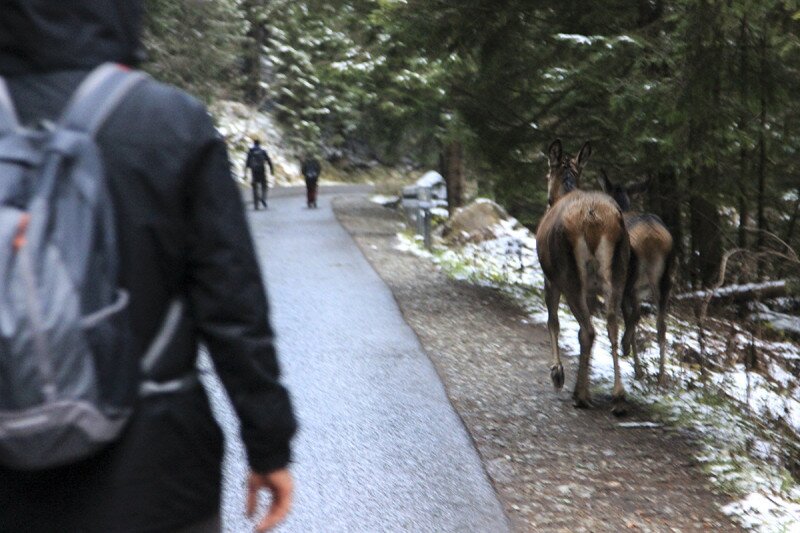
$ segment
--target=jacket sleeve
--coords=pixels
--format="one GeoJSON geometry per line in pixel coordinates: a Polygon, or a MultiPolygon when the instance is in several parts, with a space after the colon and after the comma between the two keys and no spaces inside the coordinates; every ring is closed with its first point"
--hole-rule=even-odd
{"type": "Polygon", "coordinates": [[[274,175],[274,171],[273,164],[270,157],[269,156],[265,151],[266,161],[270,169],[270,174],[273,175],[274,175]]]}
{"type": "Polygon", "coordinates": [[[284,467],[290,462],[290,441],[297,428],[288,392],[279,382],[279,369],[268,313],[266,294],[250,233],[245,217],[240,192],[231,176],[226,147],[208,117],[204,115],[201,139],[205,139],[194,157],[187,176],[187,190],[191,237],[188,253],[188,274],[190,309],[201,339],[208,348],[216,370],[230,398],[241,423],[241,432],[251,469],[264,474],[284,467]]]}

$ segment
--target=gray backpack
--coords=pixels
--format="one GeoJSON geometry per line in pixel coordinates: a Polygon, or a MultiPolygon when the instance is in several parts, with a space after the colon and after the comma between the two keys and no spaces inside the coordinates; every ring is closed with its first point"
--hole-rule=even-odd
{"type": "MultiPolygon", "coordinates": [[[[9,468],[30,470],[54,467],[86,458],[117,438],[129,417],[140,391],[159,391],[176,385],[141,383],[142,368],[138,354],[131,354],[127,311],[129,295],[118,286],[118,255],[114,213],[95,136],[107,117],[145,75],[107,63],[90,74],[76,92],[59,122],[54,127],[27,130],[20,127],[4,81],[0,77],[0,464],[9,468]]],[[[167,321],[143,360],[150,367],[167,345],[180,318],[181,308],[177,304],[168,312],[167,321]]]]}

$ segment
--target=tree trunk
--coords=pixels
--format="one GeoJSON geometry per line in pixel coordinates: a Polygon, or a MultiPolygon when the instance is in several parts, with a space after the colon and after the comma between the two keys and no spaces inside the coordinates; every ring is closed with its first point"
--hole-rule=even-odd
{"type": "Polygon", "coordinates": [[[749,86],[748,81],[749,74],[748,61],[748,24],[746,16],[742,16],[740,28],[739,50],[740,54],[739,76],[740,82],[740,112],[738,128],[740,132],[740,144],[741,142],[739,169],[739,213],[738,244],[739,248],[746,248],[748,243],[747,232],[747,227],[749,223],[749,215],[748,192],[749,188],[748,164],[749,158],[748,149],[745,143],[748,121],[749,86]]]}
{"type": "Polygon", "coordinates": [[[747,236],[747,229],[749,222],[749,208],[744,188],[740,186],[739,199],[739,217],[738,236],[737,243],[739,248],[747,248],[748,241],[747,236]]]}
{"type": "Polygon", "coordinates": [[[268,36],[268,31],[262,21],[262,16],[268,7],[270,0],[245,0],[242,5],[249,25],[247,36],[247,43],[244,60],[245,88],[245,95],[248,102],[255,105],[260,105],[264,97],[264,92],[261,85],[263,80],[262,61],[263,52],[268,36]]]}
{"type": "Polygon", "coordinates": [[[454,213],[457,208],[463,206],[464,184],[465,179],[463,161],[463,144],[459,141],[449,141],[444,148],[443,161],[444,159],[444,177],[447,185],[448,205],[448,209],[451,215],[454,213]]]}
{"type": "Polygon", "coordinates": [[[693,195],[690,201],[690,221],[693,253],[692,262],[693,279],[702,286],[709,286],[717,281],[718,275],[718,269],[722,259],[721,218],[715,205],[703,196],[693,195]]]}
{"type": "MultiPolygon", "coordinates": [[[[718,280],[718,268],[722,259],[721,219],[718,209],[711,199],[712,189],[717,181],[717,172],[715,168],[697,162],[689,173],[687,186],[689,197],[689,227],[691,243],[689,262],[688,266],[693,287],[697,288],[711,286],[718,280]]],[[[697,125],[690,125],[689,138],[689,145],[693,146],[697,129],[697,125]]]]}
{"type": "Polygon", "coordinates": [[[800,187],[797,187],[795,194],[797,195],[797,199],[796,199],[793,213],[788,224],[786,233],[784,241],[791,247],[797,221],[800,214],[800,187]]]}
{"type": "Polygon", "coordinates": [[[675,252],[680,261],[685,257],[683,246],[683,236],[680,207],[682,202],[681,193],[674,168],[669,167],[660,170],[650,182],[648,190],[646,211],[657,214],[661,218],[673,237],[675,252]]]}
{"type": "Polygon", "coordinates": [[[706,287],[716,282],[722,257],[722,220],[717,206],[721,189],[719,168],[708,160],[708,155],[722,152],[721,140],[714,133],[726,127],[718,112],[722,109],[722,75],[725,40],[722,30],[721,4],[716,2],[697,1],[692,3],[692,31],[688,34],[690,51],[688,57],[687,87],[689,118],[687,150],[691,163],[688,169],[687,190],[689,198],[689,225],[691,244],[689,263],[692,282],[695,287],[706,287]],[[701,19],[694,19],[698,15],[702,15],[701,19]]]}
{"type": "MultiPolygon", "coordinates": [[[[764,248],[766,227],[765,210],[765,198],[766,176],[767,158],[765,132],[767,124],[766,105],[767,89],[766,85],[768,73],[767,68],[767,42],[765,32],[760,38],[760,81],[761,79],[758,148],[759,152],[758,167],[757,215],[757,248],[760,252],[764,248]]],[[[762,259],[758,264],[758,277],[762,276],[765,265],[762,259]]]]}

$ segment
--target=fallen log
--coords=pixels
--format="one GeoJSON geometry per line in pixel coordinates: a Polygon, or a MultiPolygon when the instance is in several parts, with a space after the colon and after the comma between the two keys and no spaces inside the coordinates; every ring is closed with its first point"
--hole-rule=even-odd
{"type": "Polygon", "coordinates": [[[676,295],[674,300],[689,302],[701,302],[706,300],[710,295],[710,303],[715,304],[722,302],[744,303],[756,300],[764,300],[786,296],[788,295],[788,282],[784,280],[756,283],[740,285],[731,285],[712,290],[704,291],[698,291],[676,295]]]}

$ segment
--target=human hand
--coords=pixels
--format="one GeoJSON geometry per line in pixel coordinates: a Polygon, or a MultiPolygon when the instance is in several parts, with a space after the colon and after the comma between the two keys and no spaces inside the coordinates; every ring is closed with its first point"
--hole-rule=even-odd
{"type": "Polygon", "coordinates": [[[258,494],[261,490],[269,490],[272,499],[268,513],[263,518],[256,527],[257,533],[263,533],[273,528],[286,518],[291,506],[293,490],[293,479],[288,469],[282,469],[266,474],[251,472],[248,478],[248,490],[246,506],[247,517],[252,517],[256,509],[258,494]]]}

